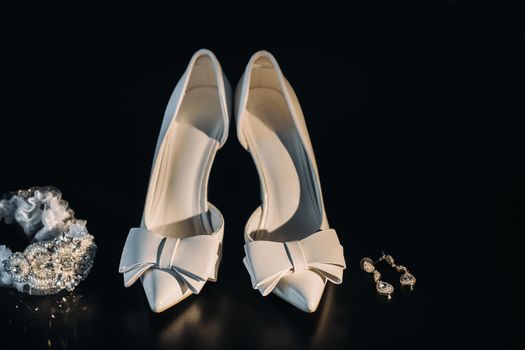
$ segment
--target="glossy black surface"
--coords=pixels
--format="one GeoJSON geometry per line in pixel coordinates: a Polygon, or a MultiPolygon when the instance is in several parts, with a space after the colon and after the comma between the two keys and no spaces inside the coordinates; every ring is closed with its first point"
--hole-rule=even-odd
{"type": "MultiPolygon", "coordinates": [[[[29,297],[10,290],[0,289],[0,349],[44,348],[63,349],[127,348],[156,349],[217,348],[431,349],[518,348],[517,298],[523,254],[515,239],[523,234],[523,142],[524,14],[521,8],[498,2],[477,2],[470,8],[461,1],[430,3],[425,1],[285,4],[276,1],[251,4],[250,8],[229,7],[221,3],[163,8],[124,6],[54,5],[39,3],[3,10],[6,39],[2,41],[2,66],[0,192],[49,183],[61,189],[79,218],[85,218],[100,247],[92,275],[73,292],[50,297],[29,297]],[[201,292],[160,315],[150,312],[140,283],[126,290],[117,271],[121,250],[130,227],[139,225],[156,138],[167,100],[193,52],[202,47],[214,50],[234,88],[252,52],[264,48],[274,53],[302,103],[317,158],[330,224],[338,231],[349,266],[341,286],[330,285],[316,314],[305,314],[272,295],[264,299],[251,288],[249,277],[242,264],[244,223],[259,203],[259,183],[252,160],[237,142],[233,124],[227,145],[217,154],[209,185],[209,198],[226,216],[224,255],[217,283],[208,283],[201,292]],[[400,289],[397,274],[381,265],[381,271],[397,290],[390,303],[376,295],[371,279],[358,268],[362,256],[378,257],[384,249],[417,276],[417,287],[411,292],[400,289]]],[[[24,244],[11,227],[0,223],[0,242],[19,247],[24,244]]]]}

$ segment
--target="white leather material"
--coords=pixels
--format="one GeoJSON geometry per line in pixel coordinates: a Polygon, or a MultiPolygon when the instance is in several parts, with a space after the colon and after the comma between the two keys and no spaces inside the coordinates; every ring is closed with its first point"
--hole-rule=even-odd
{"type": "Polygon", "coordinates": [[[224,222],[222,215],[207,199],[207,183],[215,155],[225,142],[228,134],[231,90],[218,61],[211,51],[203,49],[195,53],[170,97],[162,123],[155,151],[141,225],[130,230],[122,254],[119,270],[123,275],[125,287],[129,287],[140,278],[151,309],[157,313],[165,310],[194,293],[199,294],[207,280],[216,281],[221,256],[224,222]]]}
{"type": "Polygon", "coordinates": [[[307,270],[314,271],[333,283],[340,284],[345,266],[343,248],[340,244],[336,232],[332,229],[318,232],[298,241],[281,242],[263,241],[252,241],[245,244],[245,254],[244,263],[251,277],[253,288],[259,290],[263,296],[268,295],[276,286],[283,276],[307,270]]]}
{"type": "Polygon", "coordinates": [[[261,205],[250,217],[245,227],[246,255],[244,261],[252,280],[252,284],[265,296],[272,292],[304,311],[313,312],[317,307],[327,281],[341,283],[345,263],[342,248],[335,232],[330,229],[325,211],[317,166],[303,113],[295,93],[283,74],[275,58],[268,51],[259,51],[251,57],[236,89],[234,106],[239,142],[252,154],[261,182],[261,205]]]}
{"type": "Polygon", "coordinates": [[[180,284],[173,272],[168,270],[150,269],[141,277],[143,288],[147,297],[148,303],[152,311],[157,312],[161,312],[165,310],[191,295],[192,293],[190,289],[186,288],[184,284],[180,284]]]}
{"type": "MultiPolygon", "coordinates": [[[[307,175],[312,178],[313,185],[312,188],[313,196],[315,196],[316,212],[321,215],[319,227],[324,230],[330,227],[327,218],[322,197],[322,190],[320,184],[319,175],[313,149],[302,110],[295,92],[282,72],[280,67],[277,61],[273,55],[267,51],[261,50],[252,55],[236,88],[234,100],[234,112],[237,128],[237,134],[240,144],[251,153],[255,161],[258,168],[261,179],[263,178],[260,167],[256,162],[261,161],[254,153],[254,141],[250,147],[248,139],[249,129],[245,127],[245,118],[250,115],[247,108],[250,95],[251,87],[254,82],[259,85],[263,85],[264,81],[260,76],[254,77],[253,71],[262,67],[275,73],[278,92],[282,97],[292,120],[294,130],[297,134],[299,140],[306,154],[307,161],[309,164],[305,167],[312,173],[307,175]],[[262,60],[263,63],[257,63],[262,60]]],[[[267,195],[264,188],[262,190],[263,208],[266,204],[265,201],[267,195]]],[[[261,104],[271,105],[273,102],[266,98],[261,104]]],[[[264,117],[259,116],[264,124],[264,117]]],[[[260,135],[260,138],[265,138],[265,135],[260,135]]],[[[289,191],[289,185],[286,185],[287,191],[289,191]]],[[[278,165],[277,168],[282,168],[282,165],[278,165]]],[[[265,186],[262,180],[261,185],[265,186]]],[[[246,236],[245,239],[251,239],[246,236]]]]}
{"type": "Polygon", "coordinates": [[[221,105],[223,122],[223,127],[221,131],[220,142],[220,147],[225,143],[228,136],[229,124],[229,112],[231,109],[231,88],[228,80],[223,72],[220,64],[216,57],[210,50],[204,49],[200,49],[192,56],[186,69],[176,85],[171,95],[166,108],[159,135],[155,155],[156,155],[159,147],[164,138],[164,136],[169,127],[171,122],[176,116],[181,104],[183,95],[185,94],[188,87],[189,79],[198,59],[204,57],[208,57],[211,61],[214,67],[216,73],[217,87],[221,105]]]}
{"type": "Polygon", "coordinates": [[[152,232],[143,227],[131,229],[126,241],[120,263],[119,272],[124,273],[124,283],[126,287],[130,286],[149,269],[170,269],[182,280],[192,292],[198,294],[209,277],[213,275],[218,258],[218,253],[223,234],[222,227],[212,235],[199,235],[182,238],[167,238],[161,234],[152,232]]]}
{"type": "Polygon", "coordinates": [[[306,270],[304,271],[290,274],[280,280],[278,284],[272,292],[276,295],[282,298],[294,306],[306,312],[312,312],[316,311],[322,297],[327,280],[317,273],[311,270],[306,270]]]}

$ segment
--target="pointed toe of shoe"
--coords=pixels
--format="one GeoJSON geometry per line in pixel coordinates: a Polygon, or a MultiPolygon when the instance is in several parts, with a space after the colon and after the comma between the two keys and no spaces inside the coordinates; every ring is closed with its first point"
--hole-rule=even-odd
{"type": "Polygon", "coordinates": [[[173,306],[191,294],[189,290],[185,292],[181,290],[181,287],[178,281],[170,272],[156,269],[153,269],[146,271],[142,277],[142,283],[150,307],[153,312],[159,313],[173,306]]]}
{"type": "Polygon", "coordinates": [[[315,272],[307,270],[305,271],[294,273],[281,279],[281,280],[274,290],[274,293],[298,308],[306,312],[315,312],[322,297],[325,286],[325,280],[315,272]]]}

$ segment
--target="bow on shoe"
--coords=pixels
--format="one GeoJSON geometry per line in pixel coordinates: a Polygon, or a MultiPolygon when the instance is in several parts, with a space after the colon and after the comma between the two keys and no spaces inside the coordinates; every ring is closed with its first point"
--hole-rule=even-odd
{"type": "Polygon", "coordinates": [[[217,235],[200,235],[183,238],[169,238],[142,228],[131,228],[125,244],[120,263],[119,272],[124,274],[124,285],[129,288],[146,271],[151,268],[171,270],[179,276],[193,293],[198,294],[213,271],[218,258],[219,240],[217,235]]]}
{"type": "Polygon", "coordinates": [[[259,290],[263,296],[268,295],[285,275],[304,270],[313,270],[325,278],[336,284],[342,283],[343,271],[346,267],[343,252],[343,248],[340,244],[335,230],[330,229],[315,233],[299,241],[282,242],[264,241],[250,241],[245,246],[246,256],[243,261],[251,277],[253,288],[259,290]]]}

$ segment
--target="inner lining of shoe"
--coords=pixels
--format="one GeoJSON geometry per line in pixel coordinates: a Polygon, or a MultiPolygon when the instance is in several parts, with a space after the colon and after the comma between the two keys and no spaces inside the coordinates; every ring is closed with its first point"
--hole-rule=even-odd
{"type": "Polygon", "coordinates": [[[252,233],[252,237],[257,240],[289,241],[301,239],[319,230],[322,219],[316,194],[316,184],[314,180],[313,169],[285,98],[278,74],[269,60],[262,56],[254,63],[254,67],[251,73],[250,88],[243,123],[243,131],[248,140],[250,152],[256,163],[265,193],[262,216],[258,228],[252,233]]]}
{"type": "Polygon", "coordinates": [[[159,148],[150,179],[144,214],[144,221],[147,228],[168,237],[180,237],[212,233],[218,227],[209,219],[207,199],[207,183],[213,160],[219,145],[219,140],[224,128],[223,113],[221,108],[218,87],[217,72],[210,57],[202,55],[194,64],[175,120],[171,123],[159,148]]]}

